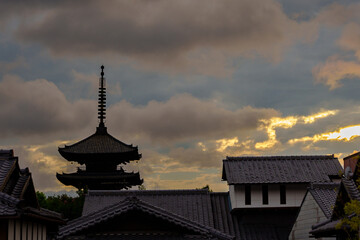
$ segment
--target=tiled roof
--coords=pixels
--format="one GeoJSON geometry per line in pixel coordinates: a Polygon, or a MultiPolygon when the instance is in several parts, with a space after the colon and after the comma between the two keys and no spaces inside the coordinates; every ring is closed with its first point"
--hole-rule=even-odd
{"type": "Polygon", "coordinates": [[[113,190],[115,191],[108,190],[110,191],[89,191],[88,196],[86,196],[83,211],[83,215],[87,215],[103,208],[122,201],[128,197],[135,196],[139,199],[152,205],[163,209],[167,211],[203,225],[211,227],[214,227],[211,205],[211,201],[207,190],[156,190],[134,191],[121,191],[113,190]]]}
{"type": "Polygon", "coordinates": [[[336,199],[338,190],[341,184],[337,183],[319,183],[317,184],[311,184],[309,191],[312,195],[319,206],[320,207],[327,218],[330,218],[332,214],[332,210],[334,206],[336,199]]]}
{"type": "Polygon", "coordinates": [[[0,149],[0,159],[5,159],[3,158],[7,159],[14,156],[14,154],[13,150],[8,150],[0,149]]]}
{"type": "Polygon", "coordinates": [[[4,182],[8,176],[10,171],[14,166],[16,164],[17,158],[10,158],[4,159],[6,158],[0,158],[0,187],[3,186],[4,182]]]}
{"type": "Polygon", "coordinates": [[[230,213],[230,208],[231,210],[229,199],[229,194],[230,193],[227,192],[223,193],[210,193],[212,208],[214,223],[214,227],[219,230],[227,234],[234,236],[238,236],[240,235],[238,229],[234,229],[234,220],[237,222],[230,213]]]}
{"type": "Polygon", "coordinates": [[[96,133],[74,144],[69,146],[65,146],[64,148],[59,148],[59,151],[81,154],[88,154],[117,153],[124,153],[128,152],[137,151],[137,147],[133,147],[132,145],[128,145],[118,140],[109,134],[107,133],[102,134],[96,133]]]}
{"type": "Polygon", "coordinates": [[[29,215],[36,218],[37,217],[43,219],[41,220],[56,222],[62,224],[66,223],[65,222],[61,214],[47,209],[42,208],[26,207],[22,209],[22,214],[27,215],[29,215]]]}
{"type": "Polygon", "coordinates": [[[3,217],[13,216],[15,215],[19,217],[23,215],[28,215],[32,218],[39,218],[60,223],[64,223],[63,219],[57,213],[39,208],[38,205],[34,188],[30,173],[28,168],[23,169],[19,169],[18,158],[13,156],[13,150],[0,150],[0,186],[4,186],[0,191],[0,216],[3,217]],[[22,196],[24,192],[31,193],[26,197],[22,196]],[[33,191],[32,193],[28,191],[33,191]]]}
{"type": "MultiPolygon", "coordinates": [[[[100,233],[96,234],[86,238],[88,240],[105,240],[103,239],[110,240],[187,240],[185,239],[194,240],[199,240],[203,239],[205,240],[209,240],[209,236],[203,236],[195,235],[197,236],[192,235],[184,236],[163,235],[158,233],[143,233],[139,232],[141,233],[137,233],[129,234],[130,233],[122,234],[118,234],[110,233],[112,234],[100,233]]],[[[81,239],[77,236],[70,236],[65,238],[67,239],[65,240],[79,240],[81,239]]]]}
{"type": "Polygon", "coordinates": [[[322,234],[327,234],[331,232],[333,232],[340,231],[336,229],[336,227],[340,222],[342,220],[334,220],[328,219],[328,220],[312,226],[312,230],[309,232],[311,236],[315,236],[316,238],[321,237],[323,237],[322,234]]]}
{"type": "Polygon", "coordinates": [[[340,222],[342,218],[347,217],[353,217],[353,213],[346,217],[343,209],[345,205],[349,200],[356,200],[360,201],[360,193],[355,183],[353,178],[349,177],[343,177],[340,184],[339,188],[336,192],[335,200],[332,209],[326,211],[329,213],[330,211],[330,218],[326,215],[329,219],[318,224],[312,226],[312,231],[310,232],[313,236],[320,237],[328,236],[329,234],[333,234],[337,231],[341,231],[338,229],[336,229],[336,225],[340,222]]]}
{"type": "Polygon", "coordinates": [[[360,201],[360,194],[359,190],[356,185],[353,179],[351,179],[343,178],[342,181],[343,185],[351,200],[356,200],[360,201]]]}
{"type": "Polygon", "coordinates": [[[16,206],[20,201],[19,199],[9,196],[9,195],[2,192],[0,192],[0,216],[13,216],[17,214],[17,206],[16,206]]]}
{"type": "Polygon", "coordinates": [[[11,196],[18,198],[22,197],[21,196],[22,191],[23,192],[26,182],[30,180],[30,175],[28,174],[26,175],[21,175],[18,180],[11,194],[11,196]]]}
{"type": "Polygon", "coordinates": [[[180,215],[170,212],[164,209],[143,201],[134,196],[130,197],[127,197],[122,201],[111,205],[94,212],[92,212],[68,223],[67,225],[60,228],[58,238],[61,239],[69,235],[72,235],[85,229],[90,228],[98,224],[109,220],[109,219],[134,209],[142,211],[173,223],[174,224],[185,228],[195,232],[201,235],[208,236],[216,237],[216,239],[232,239],[232,237],[214,229],[214,228],[201,224],[197,221],[193,221],[180,215]]]}
{"type": "MultiPolygon", "coordinates": [[[[283,226],[278,226],[278,223],[266,223],[266,220],[269,216],[269,212],[265,213],[265,216],[260,210],[255,214],[245,214],[240,211],[235,211],[231,212],[229,197],[229,193],[211,193],[212,208],[215,228],[229,235],[235,236],[235,239],[242,240],[272,240],[287,239],[289,233],[291,229],[292,224],[283,224],[283,226]]],[[[275,209],[274,214],[278,214],[275,209]]]]}
{"type": "Polygon", "coordinates": [[[223,180],[227,180],[228,184],[245,184],[268,183],[298,183],[321,182],[329,182],[330,180],[329,176],[337,176],[342,169],[342,168],[337,158],[332,155],[317,155],[313,156],[280,156],[258,157],[227,157],[223,162],[223,180]]]}

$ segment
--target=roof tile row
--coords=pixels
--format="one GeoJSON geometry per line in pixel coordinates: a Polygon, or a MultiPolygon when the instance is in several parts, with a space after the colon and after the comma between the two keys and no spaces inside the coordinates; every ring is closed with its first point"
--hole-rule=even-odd
{"type": "Polygon", "coordinates": [[[321,182],[329,182],[331,177],[338,175],[342,168],[337,158],[332,155],[321,155],[317,156],[282,156],[260,157],[227,157],[223,162],[223,180],[227,180],[228,184],[244,184],[277,183],[298,183],[321,182]]]}

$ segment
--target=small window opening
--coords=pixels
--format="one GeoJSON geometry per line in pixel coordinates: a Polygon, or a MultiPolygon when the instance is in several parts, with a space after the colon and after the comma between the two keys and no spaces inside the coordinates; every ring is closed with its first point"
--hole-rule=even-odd
{"type": "Polygon", "coordinates": [[[245,185],[245,205],[251,205],[251,185],[245,185]]]}
{"type": "Polygon", "coordinates": [[[267,205],[269,204],[268,191],[268,185],[262,185],[262,199],[263,205],[267,205]]]}
{"type": "Polygon", "coordinates": [[[280,185],[280,204],[286,204],[286,186],[284,185],[280,185]]]}

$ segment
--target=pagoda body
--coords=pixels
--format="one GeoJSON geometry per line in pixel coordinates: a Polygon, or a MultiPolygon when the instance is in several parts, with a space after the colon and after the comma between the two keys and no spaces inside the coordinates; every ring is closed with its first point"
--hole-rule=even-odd
{"type": "Polygon", "coordinates": [[[139,173],[129,172],[125,172],[122,168],[118,169],[118,164],[125,164],[135,160],[140,160],[141,156],[138,152],[138,148],[124,143],[115,138],[108,133],[104,123],[105,116],[106,94],[105,80],[103,71],[104,67],[102,66],[101,77],[99,83],[99,98],[98,111],[99,124],[94,134],[74,144],[63,147],[59,147],[58,152],[67,160],[73,162],[77,162],[85,165],[85,169],[78,168],[77,172],[73,173],[68,173],[56,174],[57,179],[65,185],[71,185],[79,189],[87,188],[93,190],[113,190],[126,189],[136,185],[140,185],[144,182],[140,177],[139,173]]]}

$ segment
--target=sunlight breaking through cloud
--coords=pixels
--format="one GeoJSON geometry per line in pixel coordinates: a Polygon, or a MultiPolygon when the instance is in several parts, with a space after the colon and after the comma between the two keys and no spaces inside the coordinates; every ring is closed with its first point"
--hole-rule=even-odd
{"type": "Polygon", "coordinates": [[[345,141],[349,141],[356,137],[360,136],[360,125],[355,125],[357,126],[348,126],[340,129],[336,131],[327,133],[317,134],[311,137],[309,136],[301,137],[303,138],[292,139],[287,142],[290,144],[295,144],[301,142],[312,142],[325,141],[332,140],[345,141]]]}
{"type": "Polygon", "coordinates": [[[276,128],[281,128],[286,129],[291,128],[297,124],[311,124],[317,120],[323,118],[333,115],[337,114],[338,110],[327,110],[329,111],[320,112],[312,115],[306,116],[289,116],[285,118],[281,118],[277,117],[266,120],[262,120],[262,124],[259,130],[266,130],[268,136],[268,140],[261,142],[256,143],[255,146],[256,149],[263,150],[272,148],[279,142],[276,138],[276,128]]]}
{"type": "Polygon", "coordinates": [[[239,142],[238,138],[236,137],[229,139],[223,138],[225,139],[220,139],[216,141],[217,145],[218,146],[216,150],[219,152],[223,152],[226,148],[233,146],[236,146],[239,142]]]}

